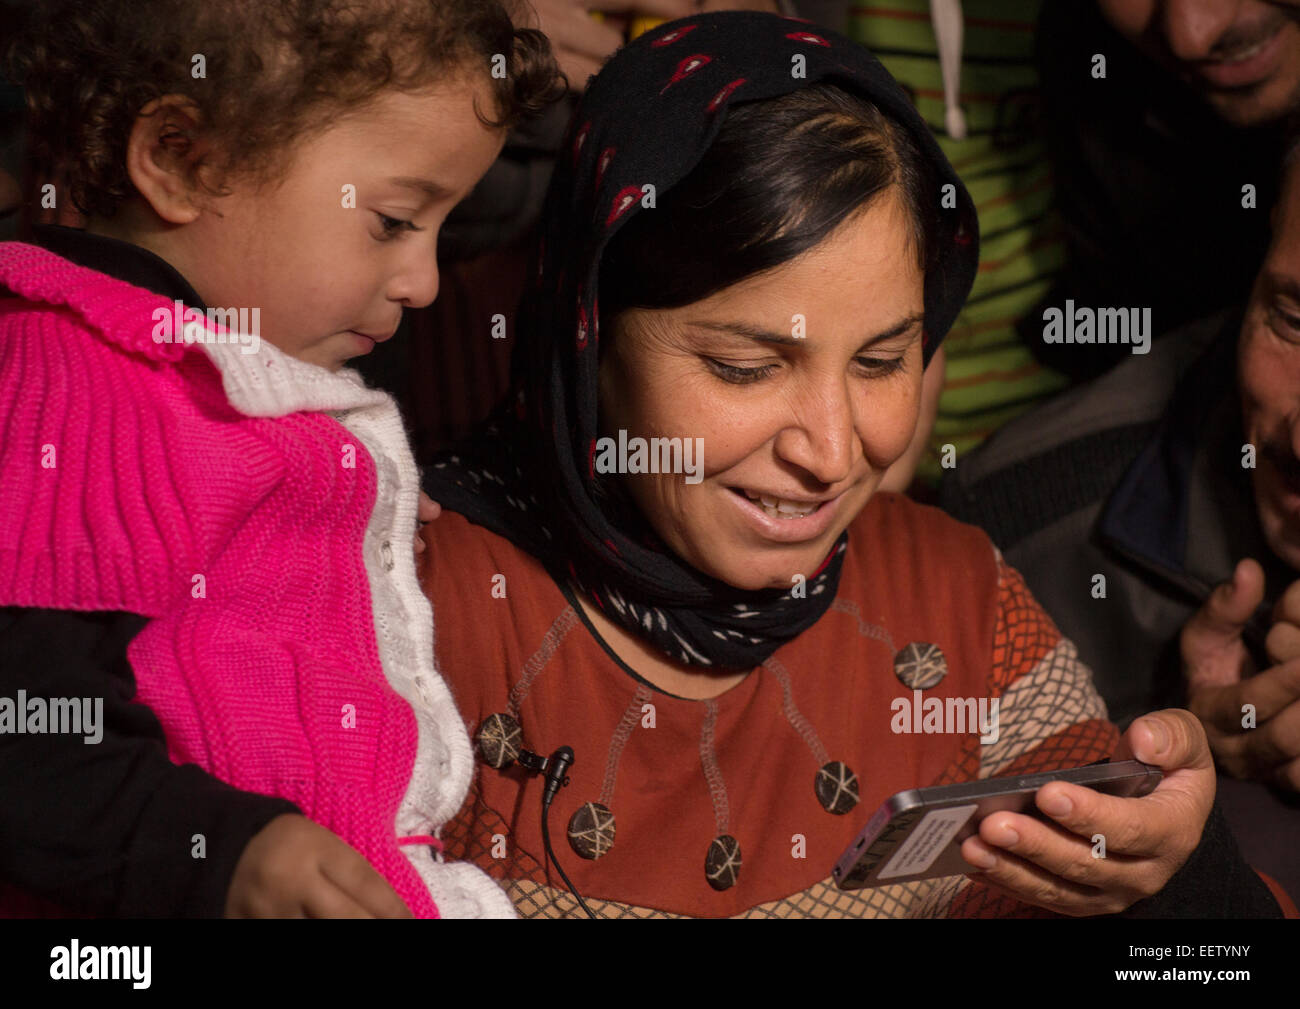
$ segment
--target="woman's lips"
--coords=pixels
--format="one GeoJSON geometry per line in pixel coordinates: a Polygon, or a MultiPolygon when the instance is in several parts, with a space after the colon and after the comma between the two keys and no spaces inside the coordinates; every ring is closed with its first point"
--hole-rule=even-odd
{"type": "Polygon", "coordinates": [[[737,488],[729,488],[730,494],[745,521],[765,539],[782,543],[799,543],[814,539],[822,535],[833,521],[843,498],[843,492],[833,498],[821,502],[807,515],[792,517],[773,517],[757,502],[751,500],[745,490],[737,488]]]}
{"type": "Polygon", "coordinates": [[[1191,64],[1192,72],[1212,87],[1225,90],[1251,87],[1269,78],[1276,71],[1279,57],[1285,35],[1291,30],[1288,25],[1283,25],[1269,37],[1228,59],[1200,61],[1191,64]]]}

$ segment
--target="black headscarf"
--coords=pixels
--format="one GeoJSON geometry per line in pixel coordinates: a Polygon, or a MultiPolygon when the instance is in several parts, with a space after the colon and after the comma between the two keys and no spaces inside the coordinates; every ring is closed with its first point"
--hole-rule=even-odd
{"type": "Polygon", "coordinates": [[[539,267],[521,305],[510,393],[489,422],[462,445],[437,457],[425,477],[425,489],[435,499],[540,558],[556,580],[573,584],[613,619],[679,662],[726,668],[749,669],[818,620],[835,596],[848,534],[843,535],[797,598],[787,589],[739,590],[687,565],[658,539],[643,517],[610,507],[596,489],[593,460],[598,434],[598,273],[602,252],[615,231],[642,210],[642,184],[653,183],[659,198],[685,177],[705,154],[732,104],[777,97],[825,80],[865,98],[910,134],[942,186],[952,183],[958,206],[938,214],[938,242],[924,280],[924,359],[927,363],[970,292],[978,258],[978,232],[973,202],[905,93],[867,49],[832,31],[800,20],[753,12],[722,12],[676,20],[649,32],[618,52],[591,82],[569,127],[543,211],[539,267]],[[794,54],[806,59],[806,77],[791,74],[794,54]]]}

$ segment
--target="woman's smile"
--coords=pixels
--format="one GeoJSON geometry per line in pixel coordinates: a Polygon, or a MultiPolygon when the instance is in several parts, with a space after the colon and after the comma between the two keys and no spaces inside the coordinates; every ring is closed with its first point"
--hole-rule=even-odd
{"type": "Polygon", "coordinates": [[[729,487],[729,496],[748,526],[760,534],[763,538],[782,543],[799,543],[821,537],[836,518],[844,491],[830,497],[816,498],[793,498],[773,495],[744,488],[729,487]]]}

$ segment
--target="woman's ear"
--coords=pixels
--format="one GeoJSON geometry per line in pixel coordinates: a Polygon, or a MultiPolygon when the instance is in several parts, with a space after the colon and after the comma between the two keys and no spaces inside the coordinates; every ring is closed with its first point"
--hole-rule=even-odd
{"type": "Polygon", "coordinates": [[[200,141],[200,120],[197,107],[192,100],[180,95],[167,95],[149,102],[138,114],[129,136],[126,157],[128,175],[142,198],[163,221],[172,224],[186,224],[196,220],[202,210],[198,192],[198,163],[204,149],[200,141]]]}

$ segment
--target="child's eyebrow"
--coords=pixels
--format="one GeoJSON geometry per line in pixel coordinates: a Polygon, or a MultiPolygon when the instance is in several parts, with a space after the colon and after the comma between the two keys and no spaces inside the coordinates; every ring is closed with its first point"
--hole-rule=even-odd
{"type": "Polygon", "coordinates": [[[391,177],[388,182],[399,187],[415,189],[424,193],[433,200],[443,199],[453,195],[451,191],[430,180],[419,177],[399,176],[401,177],[391,177]]]}

